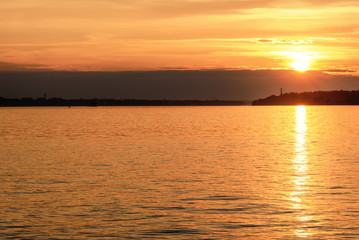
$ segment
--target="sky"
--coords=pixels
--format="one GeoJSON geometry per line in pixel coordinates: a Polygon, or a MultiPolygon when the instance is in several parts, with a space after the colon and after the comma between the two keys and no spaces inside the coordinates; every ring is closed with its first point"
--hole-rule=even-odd
{"type": "Polygon", "coordinates": [[[0,71],[132,71],[165,70],[211,70],[215,69],[232,70],[294,69],[299,71],[310,70],[319,70],[331,74],[359,75],[359,1],[333,0],[305,0],[301,1],[279,0],[13,0],[0,2],[0,71]]]}

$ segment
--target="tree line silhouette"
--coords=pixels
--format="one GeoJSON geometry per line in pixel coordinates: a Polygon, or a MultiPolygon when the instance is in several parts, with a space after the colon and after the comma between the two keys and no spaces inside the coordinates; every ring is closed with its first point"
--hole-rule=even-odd
{"type": "Polygon", "coordinates": [[[289,93],[285,93],[278,96],[272,95],[268,97],[263,99],[259,99],[252,102],[252,105],[359,105],[359,90],[349,91],[338,90],[336,91],[323,91],[307,92],[297,93],[293,92],[289,93]]]}
{"type": "Polygon", "coordinates": [[[6,98],[0,97],[0,106],[5,106],[9,107],[14,106],[229,106],[243,105],[247,104],[243,101],[235,100],[236,101],[224,100],[215,100],[217,99],[209,100],[154,100],[132,99],[99,99],[95,98],[91,99],[73,99],[51,98],[48,99],[44,98],[6,98]]]}

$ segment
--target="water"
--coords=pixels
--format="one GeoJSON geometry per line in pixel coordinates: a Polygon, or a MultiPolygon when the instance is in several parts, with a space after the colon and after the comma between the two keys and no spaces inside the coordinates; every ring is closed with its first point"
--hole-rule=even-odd
{"type": "Polygon", "coordinates": [[[358,147],[359,131],[359,106],[258,107],[242,106],[238,107],[146,107],[0,108],[0,239],[345,239],[359,239],[359,151],[358,147]]]}

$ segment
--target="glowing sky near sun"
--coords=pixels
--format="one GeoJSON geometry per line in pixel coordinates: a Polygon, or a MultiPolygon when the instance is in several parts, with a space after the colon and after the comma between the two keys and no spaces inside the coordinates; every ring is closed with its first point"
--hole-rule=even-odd
{"type": "Polygon", "coordinates": [[[102,71],[164,69],[211,69],[215,68],[234,69],[295,69],[300,70],[313,69],[335,71],[357,71],[359,64],[359,1],[319,0],[293,1],[283,0],[14,0],[0,2],[0,70],[15,70],[41,68],[59,70],[98,70],[102,71]]]}

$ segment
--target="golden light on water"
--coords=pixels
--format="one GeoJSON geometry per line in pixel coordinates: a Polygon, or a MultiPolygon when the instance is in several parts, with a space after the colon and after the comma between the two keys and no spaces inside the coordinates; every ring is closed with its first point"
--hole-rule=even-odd
{"type": "Polygon", "coordinates": [[[358,161],[359,150],[355,145],[358,135],[359,109],[355,106],[331,106],[225,107],[144,107],[106,107],[42,108],[38,107],[0,108],[0,126],[3,126],[0,157],[4,163],[0,172],[2,185],[0,189],[2,221],[0,238],[35,239],[62,238],[80,239],[113,237],[117,239],[137,238],[226,239],[338,239],[359,237],[358,220],[358,161]]]}
{"type": "Polygon", "coordinates": [[[306,148],[307,140],[307,127],[306,110],[306,106],[300,105],[302,106],[296,106],[295,138],[295,156],[293,160],[294,170],[294,176],[293,180],[294,188],[293,192],[290,195],[292,201],[292,205],[294,209],[298,210],[298,214],[297,218],[298,224],[298,228],[294,232],[296,236],[303,238],[307,237],[313,234],[310,229],[306,228],[307,222],[311,221],[312,217],[306,211],[307,206],[306,205],[304,197],[308,187],[307,186],[310,180],[310,176],[308,174],[308,169],[307,146],[306,148]]]}
{"type": "Polygon", "coordinates": [[[307,128],[306,121],[306,106],[302,105],[298,106],[296,106],[296,139],[297,143],[296,144],[297,149],[297,153],[299,152],[303,153],[304,147],[304,146],[306,139],[305,137],[307,128]]]}

